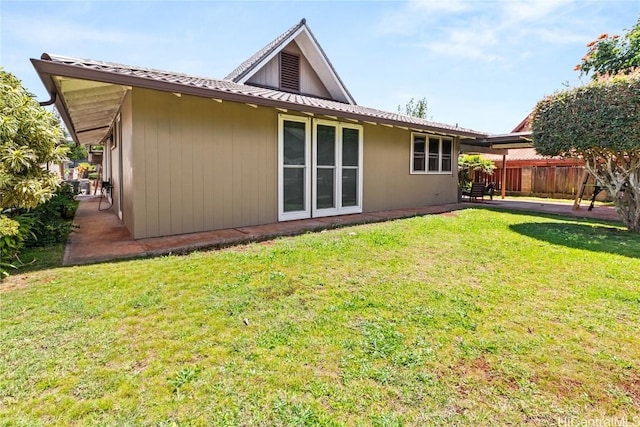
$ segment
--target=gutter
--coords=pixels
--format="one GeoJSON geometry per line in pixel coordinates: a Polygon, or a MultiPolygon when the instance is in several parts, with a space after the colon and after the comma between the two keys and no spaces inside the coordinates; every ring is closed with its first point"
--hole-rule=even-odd
{"type": "Polygon", "coordinates": [[[39,105],[42,107],[51,105],[55,103],[56,101],[57,96],[57,92],[54,92],[50,93],[50,99],[47,101],[39,102],[39,105]]]}
{"type": "Polygon", "coordinates": [[[49,73],[36,66],[36,62],[46,63],[46,61],[31,59],[32,64],[36,70],[44,86],[51,95],[51,100],[46,102],[54,101],[49,105],[54,104],[63,121],[66,125],[70,135],[76,145],[81,145],[76,134],[75,128],[69,114],[63,99],[58,96],[58,92],[55,84],[51,76],[53,73],[49,73]]]}

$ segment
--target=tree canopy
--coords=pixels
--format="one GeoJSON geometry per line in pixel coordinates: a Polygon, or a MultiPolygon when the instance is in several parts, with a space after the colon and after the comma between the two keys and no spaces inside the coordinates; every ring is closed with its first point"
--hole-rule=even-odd
{"type": "Polygon", "coordinates": [[[558,92],[541,100],[536,106],[532,123],[532,134],[536,150],[542,155],[563,156],[583,155],[593,151],[624,151],[640,149],[640,72],[635,72],[629,75],[620,75],[609,77],[602,77],[583,86],[558,92]]]}
{"type": "Polygon", "coordinates": [[[53,174],[43,169],[42,165],[50,162],[57,163],[65,159],[68,148],[64,142],[63,134],[59,122],[52,113],[41,107],[31,94],[25,90],[20,81],[9,73],[0,68],[0,214],[7,208],[18,208],[30,209],[50,199],[58,186],[58,178],[53,174]]]}
{"type": "Polygon", "coordinates": [[[492,175],[495,168],[494,162],[477,154],[461,154],[458,158],[458,176],[459,188],[466,189],[470,188],[474,172],[479,171],[488,175],[492,175]]]}
{"type": "Polygon", "coordinates": [[[414,117],[426,119],[428,111],[428,103],[425,97],[417,100],[413,98],[410,99],[404,107],[398,105],[398,113],[403,114],[414,117]]]}
{"type": "Polygon", "coordinates": [[[615,198],[616,207],[621,218],[630,230],[640,233],[640,69],[629,73],[610,76],[602,76],[586,85],[562,91],[546,97],[538,103],[534,111],[532,123],[532,137],[536,150],[542,155],[578,156],[584,159],[586,167],[596,178],[615,198]]]}
{"type": "Polygon", "coordinates": [[[600,76],[607,74],[628,73],[632,71],[635,67],[640,67],[640,17],[635,26],[631,29],[623,36],[603,34],[588,44],[587,43],[588,50],[580,64],[576,65],[575,69],[585,75],[591,74],[592,78],[596,79],[600,76]]]}

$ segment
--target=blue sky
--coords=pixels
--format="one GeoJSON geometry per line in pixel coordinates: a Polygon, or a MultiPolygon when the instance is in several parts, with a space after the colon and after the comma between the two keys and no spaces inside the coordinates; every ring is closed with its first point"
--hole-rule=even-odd
{"type": "Polygon", "coordinates": [[[0,5],[0,65],[23,81],[24,85],[42,101],[49,98],[28,59],[47,53],[123,63],[210,77],[221,78],[274,38],[304,18],[358,104],[390,111],[412,98],[427,98],[432,120],[493,133],[508,133],[522,120],[542,97],[568,85],[580,85],[579,74],[572,70],[586,51],[586,44],[603,33],[620,34],[634,25],[640,15],[640,1],[527,0],[523,1],[313,1],[297,2],[239,1],[235,2],[105,1],[42,2],[1,0],[0,5]]]}

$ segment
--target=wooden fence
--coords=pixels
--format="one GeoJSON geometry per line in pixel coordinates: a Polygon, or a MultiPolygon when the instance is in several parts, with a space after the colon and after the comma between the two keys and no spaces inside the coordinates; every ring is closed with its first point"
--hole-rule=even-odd
{"type": "MultiPolygon", "coordinates": [[[[510,195],[524,195],[561,198],[574,198],[581,188],[582,180],[583,166],[532,166],[523,168],[519,167],[507,168],[506,179],[506,193],[510,195]]],[[[495,168],[493,176],[477,172],[474,180],[488,183],[495,182],[497,189],[502,190],[502,168],[495,168]]],[[[584,197],[588,197],[593,190],[593,177],[589,177],[584,197]]]]}

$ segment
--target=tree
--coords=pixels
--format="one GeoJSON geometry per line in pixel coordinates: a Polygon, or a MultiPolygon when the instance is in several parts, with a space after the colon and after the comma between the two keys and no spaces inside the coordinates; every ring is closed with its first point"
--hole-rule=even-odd
{"type": "Polygon", "coordinates": [[[473,178],[473,174],[476,170],[487,174],[492,175],[495,168],[494,162],[479,155],[463,154],[458,157],[458,175],[459,187],[462,189],[469,189],[473,178]]]}
{"type": "Polygon", "coordinates": [[[584,86],[565,90],[545,98],[538,103],[534,111],[532,122],[532,137],[535,148],[541,155],[562,156],[577,156],[584,159],[586,168],[614,197],[616,208],[622,220],[631,231],[640,233],[640,69],[628,73],[609,76],[601,76],[584,86]]]}
{"type": "Polygon", "coordinates": [[[414,117],[426,119],[428,110],[428,104],[426,98],[423,98],[416,101],[412,98],[404,107],[398,105],[398,113],[403,114],[414,117]]]}
{"type": "Polygon", "coordinates": [[[587,45],[588,49],[587,53],[582,59],[581,63],[575,66],[575,70],[580,71],[581,75],[588,75],[590,72],[593,80],[603,75],[608,74],[629,73],[636,67],[640,67],[640,17],[635,26],[623,36],[603,34],[588,44],[587,45]]]}
{"type": "Polygon", "coordinates": [[[58,163],[65,160],[68,148],[64,142],[62,131],[59,123],[50,112],[41,107],[31,94],[26,91],[19,80],[11,74],[0,68],[0,214],[8,209],[33,208],[51,198],[58,186],[58,177],[40,167],[48,162],[58,163]]]}

